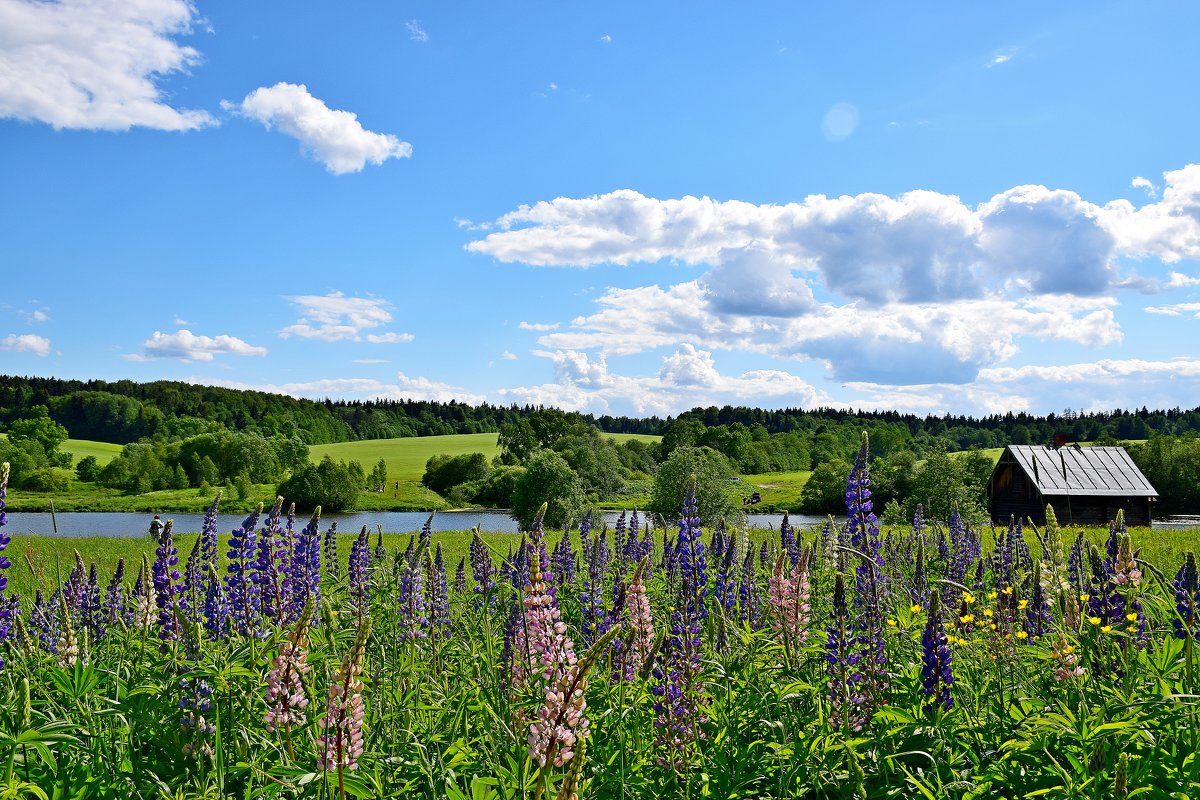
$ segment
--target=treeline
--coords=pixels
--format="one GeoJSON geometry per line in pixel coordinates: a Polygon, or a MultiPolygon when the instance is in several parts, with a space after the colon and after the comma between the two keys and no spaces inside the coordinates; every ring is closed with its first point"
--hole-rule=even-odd
{"type": "MultiPolygon", "coordinates": [[[[51,419],[67,428],[72,437],[125,444],[147,438],[177,439],[222,430],[296,438],[308,444],[446,434],[494,432],[530,419],[539,407],[411,400],[316,401],[257,391],[195,385],[180,382],[84,381],[34,377],[0,376],[0,427],[34,416],[39,405],[48,409],[51,419]]],[[[692,409],[674,418],[638,418],[567,413],[568,418],[613,433],[668,435],[680,422],[711,429],[747,430],[753,445],[740,450],[761,450],[770,435],[791,433],[806,434],[815,442],[824,432],[843,439],[842,431],[870,430],[876,451],[906,449],[925,454],[939,444],[949,451],[1052,442],[1057,433],[1072,441],[1093,441],[1106,437],[1122,440],[1143,440],[1154,434],[1177,436],[1200,432],[1200,409],[1153,411],[1146,409],[1088,413],[1068,412],[1043,416],[1010,413],[979,418],[959,415],[922,416],[886,411],[859,411],[833,408],[772,410],[729,406],[692,409]]],[[[817,442],[813,455],[823,450],[817,442]]]]}

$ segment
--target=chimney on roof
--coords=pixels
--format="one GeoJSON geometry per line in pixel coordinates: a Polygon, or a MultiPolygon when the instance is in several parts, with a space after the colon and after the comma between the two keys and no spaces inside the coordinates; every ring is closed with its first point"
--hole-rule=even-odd
{"type": "Polygon", "coordinates": [[[1057,450],[1065,446],[1067,442],[1066,434],[1062,433],[1056,433],[1054,436],[1053,449],[1057,450]]]}

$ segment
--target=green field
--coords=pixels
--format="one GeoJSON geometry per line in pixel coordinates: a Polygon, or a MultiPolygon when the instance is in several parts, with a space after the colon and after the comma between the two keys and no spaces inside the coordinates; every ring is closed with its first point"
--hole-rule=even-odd
{"type": "Polygon", "coordinates": [[[78,463],[81,459],[87,456],[94,456],[101,466],[106,465],[121,452],[123,445],[87,440],[68,439],[60,446],[61,450],[71,453],[73,465],[78,463]]]}
{"type": "Polygon", "coordinates": [[[753,487],[752,491],[758,491],[762,498],[762,504],[753,508],[757,511],[794,511],[799,508],[801,490],[812,475],[812,471],[803,471],[768,473],[742,476],[743,481],[753,487]]]}

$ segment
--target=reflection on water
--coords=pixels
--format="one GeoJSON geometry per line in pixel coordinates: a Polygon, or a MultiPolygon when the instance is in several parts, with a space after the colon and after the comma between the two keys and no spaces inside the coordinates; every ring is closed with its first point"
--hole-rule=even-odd
{"type": "MultiPolygon", "coordinates": [[[[49,513],[19,513],[10,515],[6,532],[15,535],[27,534],[56,535],[63,537],[99,536],[108,537],[134,537],[147,536],[152,514],[120,512],[66,512],[57,514],[57,535],[49,513]]],[[[416,532],[430,515],[424,512],[364,512],[344,514],[328,514],[321,519],[323,531],[335,520],[340,532],[357,532],[364,524],[373,532],[379,525],[388,533],[416,532]]],[[[434,515],[433,526],[434,531],[467,530],[477,526],[486,531],[518,533],[518,526],[505,511],[446,511],[434,515]]],[[[1154,528],[1166,530],[1200,530],[1200,516],[1182,516],[1155,520],[1154,528]]],[[[178,533],[198,532],[204,515],[198,514],[163,514],[164,519],[174,519],[174,528],[178,533]]],[[[752,528],[778,528],[783,516],[779,514],[753,514],[745,516],[745,526],[752,528]]],[[[218,519],[218,531],[224,534],[241,525],[244,515],[221,514],[218,519]]],[[[821,525],[825,517],[792,514],[790,520],[794,526],[801,529],[821,525]]],[[[616,522],[620,512],[602,512],[603,521],[612,527],[616,522]]],[[[308,522],[305,516],[297,521],[298,527],[308,522]]]]}

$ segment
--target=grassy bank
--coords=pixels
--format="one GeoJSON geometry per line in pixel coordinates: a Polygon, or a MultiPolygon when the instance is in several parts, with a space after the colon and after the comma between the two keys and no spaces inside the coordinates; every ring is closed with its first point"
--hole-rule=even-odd
{"type": "MultiPolygon", "coordinates": [[[[95,561],[103,580],[112,574],[119,558],[124,558],[132,581],[144,554],[149,562],[153,562],[155,546],[148,538],[112,538],[102,537],[68,538],[33,536],[15,536],[7,551],[14,565],[6,571],[12,592],[31,598],[37,588],[59,585],[73,564],[74,553],[77,549],[85,562],[95,561]]],[[[1200,531],[1132,528],[1128,530],[1135,549],[1140,549],[1139,558],[1170,572],[1163,575],[1169,582],[1187,550],[1200,550],[1200,531]]],[[[445,531],[433,533],[433,542],[442,544],[448,570],[452,573],[460,559],[467,558],[471,536],[470,531],[445,531]]],[[[520,539],[514,534],[492,532],[481,534],[497,559],[505,555],[520,539]]],[[[412,532],[385,532],[383,542],[389,553],[404,549],[412,532]]],[[[196,534],[184,534],[176,537],[181,569],[196,539],[196,534]]],[[[339,554],[343,569],[356,532],[347,531],[339,536],[339,554]]],[[[1091,541],[1102,544],[1108,535],[1107,527],[1082,528],[1091,541]]],[[[778,535],[773,530],[750,530],[751,541],[756,544],[778,535]]],[[[1078,529],[1063,528],[1063,541],[1069,546],[1078,529]]],[[[816,535],[816,531],[802,529],[799,534],[810,542],[816,535]]],[[[1031,535],[1030,546],[1036,558],[1041,551],[1031,535]]],[[[983,531],[984,542],[990,545],[993,538],[989,528],[983,531]]],[[[561,532],[547,535],[551,545],[560,538],[561,532]]],[[[221,543],[228,539],[229,531],[220,531],[221,543]]],[[[225,548],[222,543],[220,559],[223,566],[225,548]]],[[[371,544],[374,548],[376,533],[372,532],[371,544]]],[[[880,526],[886,536],[889,526],[880,526]]],[[[572,534],[577,546],[578,534],[572,534]]]]}

